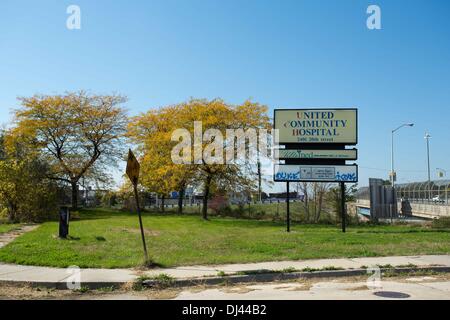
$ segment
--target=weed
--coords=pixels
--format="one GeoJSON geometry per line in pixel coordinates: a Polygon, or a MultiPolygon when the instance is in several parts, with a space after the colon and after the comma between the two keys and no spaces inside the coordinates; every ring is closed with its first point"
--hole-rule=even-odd
{"type": "Polygon", "coordinates": [[[222,272],[221,270],[217,272],[217,276],[222,277],[228,276],[227,275],[223,270],[222,272]]]}

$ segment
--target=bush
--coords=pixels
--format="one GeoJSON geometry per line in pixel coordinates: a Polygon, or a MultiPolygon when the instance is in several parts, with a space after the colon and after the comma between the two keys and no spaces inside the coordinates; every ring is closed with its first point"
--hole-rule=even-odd
{"type": "Polygon", "coordinates": [[[117,198],[118,198],[116,193],[112,191],[107,191],[109,192],[104,193],[102,197],[101,198],[101,203],[103,207],[111,208],[112,207],[116,206],[118,203],[117,198]]]}
{"type": "Polygon", "coordinates": [[[17,142],[13,144],[14,148],[6,148],[4,136],[0,134],[0,210],[6,211],[9,222],[39,222],[56,216],[58,212],[57,199],[57,186],[54,180],[49,180],[49,167],[46,162],[24,146],[17,142]]]}
{"type": "Polygon", "coordinates": [[[227,199],[222,195],[215,195],[208,203],[208,207],[216,214],[220,214],[227,206],[227,199]]]}
{"type": "Polygon", "coordinates": [[[450,228],[450,217],[440,217],[442,218],[434,219],[431,224],[432,228],[439,229],[450,228]]]}
{"type": "Polygon", "coordinates": [[[39,222],[57,217],[58,212],[57,187],[55,183],[43,179],[34,172],[24,172],[23,167],[19,169],[6,165],[4,161],[0,161],[0,176],[2,180],[0,183],[0,203],[3,213],[7,215],[8,221],[13,222],[39,222]]]}

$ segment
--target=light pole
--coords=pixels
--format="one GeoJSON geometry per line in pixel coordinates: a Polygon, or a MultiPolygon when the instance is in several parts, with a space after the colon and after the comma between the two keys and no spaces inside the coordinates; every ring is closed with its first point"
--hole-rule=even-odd
{"type": "Polygon", "coordinates": [[[445,170],[441,168],[436,168],[436,169],[438,172],[438,178],[442,178],[442,177],[446,176],[446,170],[445,170]]]}
{"type": "Polygon", "coordinates": [[[425,133],[425,135],[424,139],[426,139],[427,143],[427,155],[428,171],[428,181],[430,184],[431,179],[430,170],[430,159],[429,140],[431,137],[432,136],[428,133],[425,133]]]}
{"type": "Polygon", "coordinates": [[[407,126],[411,127],[415,125],[412,123],[406,123],[402,125],[391,131],[391,184],[394,189],[395,185],[395,180],[394,161],[394,133],[400,129],[407,126]]]}
{"type": "Polygon", "coordinates": [[[428,194],[428,201],[430,200],[431,196],[431,183],[430,166],[430,155],[429,144],[429,140],[431,137],[431,135],[430,134],[426,132],[425,135],[424,139],[426,139],[427,145],[427,160],[428,178],[428,189],[429,187],[428,194]]]}

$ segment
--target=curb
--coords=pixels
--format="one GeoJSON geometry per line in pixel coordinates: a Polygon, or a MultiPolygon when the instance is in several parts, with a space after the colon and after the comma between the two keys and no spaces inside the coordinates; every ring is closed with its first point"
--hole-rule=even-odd
{"type": "MultiPolygon", "coordinates": [[[[26,285],[30,286],[34,288],[44,288],[60,290],[69,290],[66,282],[54,282],[42,281],[44,282],[36,281],[26,281],[0,280],[0,285],[9,285],[13,286],[22,285],[26,285]]],[[[100,282],[91,281],[87,282],[81,282],[80,284],[81,288],[88,288],[94,290],[104,288],[112,288],[117,289],[126,284],[132,282],[100,282]]]]}
{"type": "MultiPolygon", "coordinates": [[[[234,275],[218,277],[192,278],[178,279],[174,279],[166,282],[158,280],[146,280],[142,282],[142,286],[150,288],[155,287],[185,287],[203,285],[211,285],[232,284],[258,282],[270,282],[284,280],[302,279],[340,277],[346,277],[366,275],[368,274],[367,269],[348,269],[346,270],[333,270],[306,272],[279,273],[275,272],[270,272],[257,274],[241,275],[234,275]]],[[[402,268],[380,268],[381,272],[392,272],[395,274],[422,272],[432,272],[445,273],[450,272],[450,266],[432,266],[434,267],[402,268]]]]}
{"type": "MultiPolygon", "coordinates": [[[[287,280],[321,278],[332,278],[359,276],[368,274],[367,269],[347,269],[345,270],[330,270],[307,272],[298,272],[286,273],[265,271],[265,273],[257,273],[256,269],[254,274],[242,275],[231,275],[210,277],[194,278],[184,278],[172,279],[165,281],[151,279],[142,281],[142,286],[148,288],[188,287],[202,285],[227,285],[232,284],[261,282],[259,283],[287,280]]],[[[19,285],[29,285],[36,288],[49,288],[61,290],[68,290],[66,282],[34,281],[24,281],[0,280],[0,284],[16,286],[19,285]]],[[[395,274],[422,272],[450,273],[450,266],[429,266],[431,267],[381,268],[381,272],[391,272],[395,274]]],[[[109,287],[118,288],[126,284],[133,284],[129,281],[111,282],[106,281],[102,282],[90,281],[88,282],[81,282],[81,286],[92,290],[109,287]]],[[[135,282],[139,280],[136,277],[135,282]]]]}

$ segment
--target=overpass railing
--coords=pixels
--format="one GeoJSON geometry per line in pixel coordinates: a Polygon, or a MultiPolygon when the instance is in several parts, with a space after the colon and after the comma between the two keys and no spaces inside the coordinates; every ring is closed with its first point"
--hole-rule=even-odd
{"type": "MultiPolygon", "coordinates": [[[[412,203],[423,203],[441,205],[450,205],[450,180],[438,180],[434,181],[400,184],[396,184],[396,195],[399,202],[401,199],[408,200],[412,203]]],[[[364,187],[359,189],[355,197],[360,200],[369,200],[370,196],[369,187],[364,187]]]]}
{"type": "Polygon", "coordinates": [[[436,181],[413,183],[404,184],[400,184],[396,186],[396,194],[398,199],[406,199],[411,202],[420,203],[424,203],[440,205],[450,205],[450,180],[442,180],[440,181],[436,181]]]}

